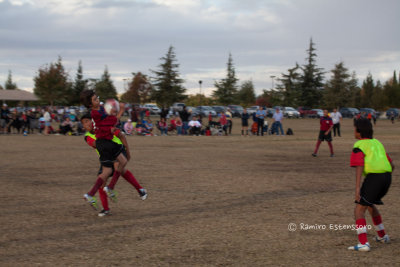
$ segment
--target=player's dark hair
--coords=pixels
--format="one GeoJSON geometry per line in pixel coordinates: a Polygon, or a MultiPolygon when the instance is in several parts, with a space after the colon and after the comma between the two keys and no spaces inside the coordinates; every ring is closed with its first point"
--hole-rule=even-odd
{"type": "Polygon", "coordinates": [[[356,132],[360,133],[361,138],[368,138],[372,139],[373,137],[373,129],[371,121],[366,118],[360,118],[355,121],[356,132]]]}
{"type": "Polygon", "coordinates": [[[92,98],[95,93],[95,91],[93,90],[85,90],[81,92],[80,96],[80,100],[81,102],[86,108],[90,108],[92,105],[92,98]]]}
{"type": "Polygon", "coordinates": [[[89,112],[84,114],[83,114],[80,119],[81,123],[83,119],[87,119],[91,120],[92,118],[90,113],[89,112]]]}

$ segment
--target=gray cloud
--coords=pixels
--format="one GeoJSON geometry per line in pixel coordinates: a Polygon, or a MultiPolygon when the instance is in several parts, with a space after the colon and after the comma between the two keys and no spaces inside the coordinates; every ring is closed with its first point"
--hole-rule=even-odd
{"type": "Polygon", "coordinates": [[[342,59],[348,68],[355,71],[362,80],[369,70],[376,79],[384,80],[400,66],[399,35],[395,33],[400,21],[397,13],[400,8],[400,2],[395,0],[375,1],[371,0],[331,1],[304,0],[300,1],[266,1],[256,0],[246,1],[168,0],[138,1],[96,0],[80,1],[76,0],[66,1],[30,0],[17,5],[12,1],[0,1],[0,34],[2,38],[0,45],[0,84],[5,82],[9,68],[13,73],[14,81],[22,88],[32,88],[34,75],[40,66],[57,60],[58,55],[62,56],[65,67],[74,78],[78,62],[81,59],[86,77],[100,77],[106,64],[119,90],[123,89],[122,79],[129,77],[131,72],[141,71],[147,73],[158,66],[160,57],[164,56],[170,44],[175,46],[181,73],[190,92],[197,92],[198,80],[202,78],[204,89],[210,93],[214,80],[224,77],[228,56],[231,52],[240,80],[252,79],[258,92],[271,86],[270,75],[278,75],[298,63],[303,65],[310,37],[315,41],[318,55],[317,64],[329,72],[342,59]]]}

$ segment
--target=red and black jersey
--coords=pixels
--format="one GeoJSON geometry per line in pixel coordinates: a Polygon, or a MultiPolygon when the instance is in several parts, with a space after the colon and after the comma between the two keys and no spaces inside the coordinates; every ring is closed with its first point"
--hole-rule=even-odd
{"type": "Polygon", "coordinates": [[[320,118],[320,130],[322,131],[326,131],[330,129],[333,125],[332,117],[331,119],[329,116],[324,117],[326,116],[320,118]]]}
{"type": "Polygon", "coordinates": [[[109,115],[105,112],[104,107],[101,106],[99,110],[91,110],[91,116],[94,122],[96,138],[99,139],[103,139],[112,140],[113,138],[112,127],[113,129],[116,125],[118,121],[117,117],[109,115]]]}

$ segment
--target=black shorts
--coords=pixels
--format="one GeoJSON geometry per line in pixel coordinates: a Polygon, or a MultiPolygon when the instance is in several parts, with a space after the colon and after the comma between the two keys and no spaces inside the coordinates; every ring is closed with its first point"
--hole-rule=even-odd
{"type": "Polygon", "coordinates": [[[96,147],[99,152],[100,156],[100,163],[105,167],[109,167],[109,168],[113,167],[113,164],[116,159],[123,150],[123,145],[118,144],[112,141],[113,140],[101,139],[97,139],[96,142],[96,147]]]}
{"type": "Polygon", "coordinates": [[[387,173],[371,173],[366,176],[361,187],[360,193],[361,199],[358,204],[365,206],[379,205],[383,205],[382,199],[387,193],[391,184],[391,173],[387,173]]]}
{"type": "MultiPolygon", "coordinates": [[[[99,168],[98,175],[102,174],[103,170],[103,167],[100,161],[100,166],[99,168]]],[[[123,149],[122,154],[126,157],[127,157],[126,150],[124,146],[123,149]]],[[[112,168],[112,172],[109,177],[112,177],[115,170],[114,165],[110,168],[112,168]]]]}
{"type": "Polygon", "coordinates": [[[331,142],[332,140],[331,130],[328,134],[329,135],[325,135],[326,131],[320,131],[319,135],[318,140],[323,141],[331,142]]]}
{"type": "Polygon", "coordinates": [[[248,127],[249,125],[248,126],[248,121],[246,120],[244,121],[242,121],[242,127],[248,127]]]}

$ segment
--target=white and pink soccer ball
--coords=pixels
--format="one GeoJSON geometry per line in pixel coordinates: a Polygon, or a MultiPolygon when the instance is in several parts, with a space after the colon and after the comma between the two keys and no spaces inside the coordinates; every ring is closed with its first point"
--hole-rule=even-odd
{"type": "Polygon", "coordinates": [[[117,100],[113,99],[109,99],[105,101],[104,108],[107,114],[110,115],[115,115],[119,112],[120,108],[119,102],[117,100]]]}

